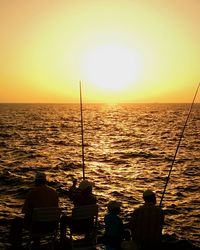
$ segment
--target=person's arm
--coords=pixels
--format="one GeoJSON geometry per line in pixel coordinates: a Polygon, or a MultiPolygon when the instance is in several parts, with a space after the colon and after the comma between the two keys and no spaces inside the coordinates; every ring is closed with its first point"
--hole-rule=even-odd
{"type": "Polygon", "coordinates": [[[71,201],[72,200],[73,201],[75,195],[76,195],[78,188],[76,186],[77,182],[76,178],[74,181],[73,179],[73,184],[72,185],[69,189],[68,191],[68,195],[71,201]]]}

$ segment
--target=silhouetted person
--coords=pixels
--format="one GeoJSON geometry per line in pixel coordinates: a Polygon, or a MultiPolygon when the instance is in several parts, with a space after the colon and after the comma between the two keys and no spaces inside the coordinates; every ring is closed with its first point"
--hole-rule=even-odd
{"type": "Polygon", "coordinates": [[[78,189],[74,192],[74,194],[71,198],[72,201],[74,205],[74,207],[85,205],[87,205],[96,204],[97,200],[95,195],[93,193],[93,189],[92,191],[93,185],[93,183],[88,181],[89,180],[83,180],[79,185],[78,189]]]}
{"type": "Polygon", "coordinates": [[[116,201],[110,201],[108,204],[108,213],[105,215],[104,219],[105,225],[104,244],[106,245],[106,249],[109,250],[121,249],[121,246],[122,240],[124,236],[124,227],[122,219],[119,216],[121,203],[120,203],[116,201]]]}
{"type": "Polygon", "coordinates": [[[129,227],[131,229],[132,233],[133,239],[141,249],[155,249],[159,247],[161,241],[163,222],[164,224],[164,214],[162,209],[158,206],[156,206],[156,196],[154,192],[150,190],[146,190],[143,194],[144,204],[138,208],[134,210],[130,220],[129,227]]]}
{"type": "MultiPolygon", "coordinates": [[[[70,198],[74,205],[74,207],[78,207],[80,206],[96,204],[97,202],[96,196],[92,193],[92,191],[93,183],[88,181],[89,180],[84,180],[79,184],[79,188],[75,188],[75,183],[73,183],[72,187],[69,189],[71,190],[69,198],[70,198]]],[[[61,241],[62,243],[65,241],[66,235],[66,229],[69,224],[70,226],[71,221],[71,217],[64,215],[61,217],[60,224],[60,231],[61,241]]],[[[79,224],[80,227],[90,226],[93,221],[86,221],[88,222],[84,222],[83,225],[79,224]]]]}
{"type": "Polygon", "coordinates": [[[33,209],[35,208],[46,207],[58,207],[59,200],[57,192],[51,187],[50,187],[45,183],[47,182],[45,173],[41,172],[37,172],[35,176],[35,186],[28,194],[26,198],[22,209],[22,213],[24,214],[24,217],[20,217],[16,218],[11,221],[10,235],[9,238],[10,242],[13,246],[13,249],[20,249],[20,248],[22,244],[22,229],[24,228],[28,230],[30,229],[32,218],[33,209]]]}

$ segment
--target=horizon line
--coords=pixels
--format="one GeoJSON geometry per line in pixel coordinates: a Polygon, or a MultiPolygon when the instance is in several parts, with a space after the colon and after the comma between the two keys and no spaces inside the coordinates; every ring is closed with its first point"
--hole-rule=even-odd
{"type": "MultiPolygon", "coordinates": [[[[191,102],[109,102],[111,103],[107,102],[85,102],[85,104],[191,104],[191,102]]],[[[79,104],[79,102],[0,102],[0,104],[79,104]]],[[[196,102],[193,104],[200,104],[200,102],[196,102]]]]}

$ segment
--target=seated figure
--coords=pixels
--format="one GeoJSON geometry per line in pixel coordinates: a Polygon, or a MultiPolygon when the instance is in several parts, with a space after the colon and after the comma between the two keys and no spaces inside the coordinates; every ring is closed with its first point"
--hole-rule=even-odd
{"type": "Polygon", "coordinates": [[[121,246],[122,240],[124,236],[124,227],[122,219],[119,216],[121,203],[120,203],[116,201],[110,201],[108,204],[108,213],[106,214],[104,218],[105,226],[104,243],[106,247],[107,250],[112,250],[121,249],[121,246]]]}
{"type": "Polygon", "coordinates": [[[129,228],[131,229],[132,233],[133,240],[136,242],[141,249],[156,249],[160,245],[162,233],[162,229],[164,221],[164,214],[162,209],[158,206],[156,206],[156,196],[154,192],[150,190],[146,190],[143,194],[144,204],[138,208],[134,210],[129,223],[129,228]]]}
{"type": "MultiPolygon", "coordinates": [[[[97,202],[96,196],[92,193],[92,191],[93,183],[88,181],[89,180],[84,180],[79,184],[79,188],[75,188],[75,183],[73,182],[72,188],[70,188],[69,198],[70,198],[74,205],[74,207],[78,207],[80,206],[96,204],[97,202]]],[[[61,217],[60,224],[60,229],[61,243],[65,242],[66,238],[67,225],[68,226],[72,225],[71,224],[71,217],[64,215],[61,217]]],[[[79,231],[83,231],[87,232],[87,227],[89,231],[93,224],[93,221],[91,220],[83,220],[81,224],[80,221],[76,227],[78,232],[79,231]]]]}
{"type": "MultiPolygon", "coordinates": [[[[48,207],[58,207],[59,205],[59,200],[57,192],[51,187],[48,187],[45,173],[41,172],[37,172],[35,176],[35,186],[28,194],[26,198],[22,209],[22,213],[24,214],[24,217],[20,217],[14,218],[11,222],[9,240],[13,247],[13,249],[20,249],[22,245],[22,230],[23,228],[29,230],[31,226],[33,209],[35,208],[48,207]]],[[[38,230],[40,229],[42,228],[38,228],[38,230]]]]}

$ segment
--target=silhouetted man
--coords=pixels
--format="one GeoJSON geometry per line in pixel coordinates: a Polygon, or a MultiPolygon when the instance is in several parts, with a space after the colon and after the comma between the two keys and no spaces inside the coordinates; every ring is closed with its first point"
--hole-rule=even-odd
{"type": "Polygon", "coordinates": [[[130,220],[129,227],[132,231],[133,239],[142,249],[154,249],[158,247],[160,243],[162,234],[162,229],[164,221],[164,214],[162,209],[158,206],[156,206],[156,196],[154,192],[150,190],[146,190],[143,194],[143,198],[145,202],[143,205],[136,209],[134,211],[132,215],[130,220]]]}
{"type": "Polygon", "coordinates": [[[24,214],[24,218],[20,217],[16,218],[11,221],[10,235],[9,240],[10,238],[10,242],[13,246],[13,249],[20,249],[20,248],[22,244],[22,229],[24,228],[28,230],[30,229],[32,218],[33,209],[35,208],[48,207],[58,207],[59,200],[57,192],[51,187],[50,187],[45,183],[47,182],[45,173],[41,172],[37,172],[35,176],[35,186],[28,194],[26,198],[22,209],[22,213],[24,214]]]}

